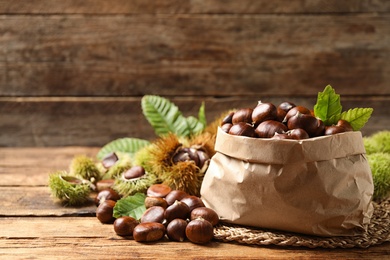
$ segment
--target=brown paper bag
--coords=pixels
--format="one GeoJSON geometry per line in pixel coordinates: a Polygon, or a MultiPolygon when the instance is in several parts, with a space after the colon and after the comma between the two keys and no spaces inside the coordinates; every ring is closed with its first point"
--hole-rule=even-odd
{"type": "Polygon", "coordinates": [[[371,201],[373,193],[373,182],[370,168],[366,159],[361,132],[350,132],[301,140],[284,140],[253,138],[229,135],[219,129],[217,135],[215,147],[217,152],[212,158],[201,187],[201,196],[206,206],[215,210],[220,216],[222,221],[244,225],[323,236],[356,235],[365,230],[373,212],[371,201]]]}

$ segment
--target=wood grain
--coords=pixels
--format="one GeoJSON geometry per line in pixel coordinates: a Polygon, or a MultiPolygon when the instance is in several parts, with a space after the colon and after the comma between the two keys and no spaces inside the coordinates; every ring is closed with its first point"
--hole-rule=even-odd
{"type": "Polygon", "coordinates": [[[354,16],[325,15],[317,16],[297,14],[284,16],[274,15],[147,15],[125,16],[92,16],[87,18],[80,15],[36,15],[32,16],[18,15],[0,17],[0,29],[4,36],[0,44],[1,51],[0,56],[0,95],[5,96],[140,96],[151,93],[174,96],[250,96],[254,94],[299,96],[314,95],[329,83],[344,95],[389,95],[390,67],[390,15],[358,14],[354,16]]]}
{"type": "Polygon", "coordinates": [[[258,100],[300,100],[312,106],[318,92],[330,83],[346,101],[346,107],[372,107],[376,110],[369,123],[363,130],[363,134],[370,134],[376,131],[390,128],[387,108],[390,98],[390,2],[385,0],[352,0],[344,1],[304,0],[292,1],[284,0],[268,1],[262,0],[224,1],[220,0],[200,1],[193,0],[127,1],[121,0],[71,1],[20,1],[0,0],[0,130],[0,146],[71,146],[75,145],[100,146],[119,137],[131,137],[152,139],[156,137],[140,110],[140,100],[143,95],[155,94],[177,100],[182,110],[189,115],[195,115],[202,101],[206,101],[208,119],[212,120],[227,109],[243,106],[258,100]]]}
{"type": "MultiPolygon", "coordinates": [[[[20,99],[9,98],[0,100],[0,129],[0,146],[12,146],[17,147],[30,146],[95,146],[100,147],[113,140],[124,137],[131,137],[149,140],[155,140],[157,136],[151,126],[142,114],[140,98],[70,98],[66,99],[36,98],[31,98],[20,99]]],[[[185,116],[197,116],[199,108],[204,100],[207,119],[210,124],[224,112],[233,108],[253,107],[260,100],[277,104],[287,100],[303,106],[314,107],[316,97],[297,98],[291,97],[270,97],[262,95],[254,95],[250,97],[209,98],[205,97],[193,98],[179,97],[173,98],[169,97],[172,102],[177,105],[185,116]]],[[[374,107],[374,113],[362,130],[363,135],[368,135],[381,130],[390,129],[390,121],[388,110],[389,97],[378,96],[370,99],[364,97],[342,98],[341,102],[344,110],[357,107],[374,107]]]]}
{"type": "Polygon", "coordinates": [[[10,0],[0,0],[0,13],[11,14],[19,14],[62,13],[71,14],[75,13],[92,14],[128,14],[151,13],[203,13],[210,14],[233,13],[238,14],[257,13],[333,13],[388,12],[390,8],[389,2],[385,0],[350,0],[346,1],[330,0],[301,0],[297,1],[281,0],[268,1],[266,0],[242,0],[238,1],[230,0],[211,0],[205,1],[183,0],[135,0],[131,1],[121,0],[113,0],[109,2],[102,0],[91,0],[79,1],[71,0],[67,1],[53,0],[38,1],[36,0],[17,2],[10,0]]]}
{"type": "Polygon", "coordinates": [[[182,243],[169,241],[165,239],[154,243],[137,243],[131,237],[127,238],[120,237],[115,234],[112,225],[102,224],[93,216],[92,207],[70,208],[63,208],[53,202],[49,196],[48,187],[41,184],[42,177],[47,177],[45,169],[66,167],[74,155],[81,152],[93,156],[97,148],[75,147],[56,148],[0,148],[0,199],[1,203],[0,212],[0,255],[6,259],[28,259],[32,258],[45,259],[130,259],[134,258],[145,259],[250,259],[266,258],[271,259],[384,259],[390,254],[389,243],[370,247],[366,249],[310,249],[302,247],[260,246],[241,245],[236,243],[213,241],[206,245],[197,245],[186,241],[182,243]],[[21,173],[16,173],[26,167],[30,168],[29,175],[30,179],[29,183],[23,183],[25,176],[21,173]]]}

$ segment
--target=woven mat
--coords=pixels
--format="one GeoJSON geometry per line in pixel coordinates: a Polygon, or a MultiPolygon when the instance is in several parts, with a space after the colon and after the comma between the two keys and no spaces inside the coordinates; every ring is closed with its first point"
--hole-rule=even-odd
{"type": "Polygon", "coordinates": [[[378,204],[379,203],[374,203],[374,212],[370,223],[366,232],[358,236],[322,237],[311,236],[270,230],[260,229],[256,228],[224,223],[219,224],[214,231],[214,238],[226,242],[234,242],[251,245],[265,245],[288,246],[306,247],[313,248],[351,248],[355,247],[362,248],[366,248],[374,245],[378,245],[386,242],[390,242],[390,198],[378,204]]]}

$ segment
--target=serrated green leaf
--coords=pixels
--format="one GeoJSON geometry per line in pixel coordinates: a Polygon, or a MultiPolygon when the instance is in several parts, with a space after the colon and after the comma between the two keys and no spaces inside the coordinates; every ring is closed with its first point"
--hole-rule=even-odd
{"type": "Polygon", "coordinates": [[[355,108],[353,109],[349,109],[348,111],[344,111],[341,115],[341,119],[348,121],[351,125],[354,131],[357,131],[361,129],[366,123],[371,116],[373,109],[371,108],[355,108]]]}
{"type": "Polygon", "coordinates": [[[144,115],[155,131],[158,136],[162,136],[171,133],[181,136],[185,137],[190,135],[191,133],[186,119],[175,105],[168,100],[164,98],[158,96],[150,95],[145,95],[141,101],[142,110],[144,115]]]}
{"type": "Polygon", "coordinates": [[[336,94],[335,90],[329,85],[327,86],[326,86],[323,92],[319,92],[317,98],[317,102],[314,107],[314,112],[315,116],[319,118],[323,121],[325,125],[330,125],[334,122],[331,122],[331,118],[334,120],[335,117],[341,113],[342,109],[341,103],[340,100],[340,95],[336,94]]]}
{"type": "Polygon", "coordinates": [[[124,216],[130,216],[136,219],[137,220],[139,220],[146,209],[144,203],[146,196],[146,195],[142,193],[136,193],[135,195],[126,197],[121,199],[117,201],[114,207],[113,214],[114,217],[117,218],[124,216]]]}
{"type": "Polygon", "coordinates": [[[131,156],[135,154],[138,150],[150,144],[151,143],[147,140],[140,139],[136,138],[121,138],[110,142],[101,148],[98,153],[96,157],[100,160],[101,160],[108,154],[112,152],[122,152],[130,154],[131,156]]]}

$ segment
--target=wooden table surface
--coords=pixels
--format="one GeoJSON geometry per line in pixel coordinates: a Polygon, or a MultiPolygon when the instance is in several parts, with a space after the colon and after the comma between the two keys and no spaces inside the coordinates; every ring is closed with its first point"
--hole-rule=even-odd
{"type": "Polygon", "coordinates": [[[66,147],[62,148],[0,148],[0,259],[130,259],[134,258],[149,259],[238,259],[289,259],[293,258],[306,259],[390,259],[390,242],[364,249],[316,249],[274,246],[253,246],[214,241],[206,245],[198,245],[188,242],[173,242],[165,240],[150,244],[144,244],[122,238],[116,235],[111,225],[101,224],[94,215],[95,206],[91,206],[75,208],[65,208],[53,202],[47,185],[49,173],[58,170],[67,170],[71,160],[75,155],[82,154],[94,156],[99,148],[75,147],[66,147]]]}

